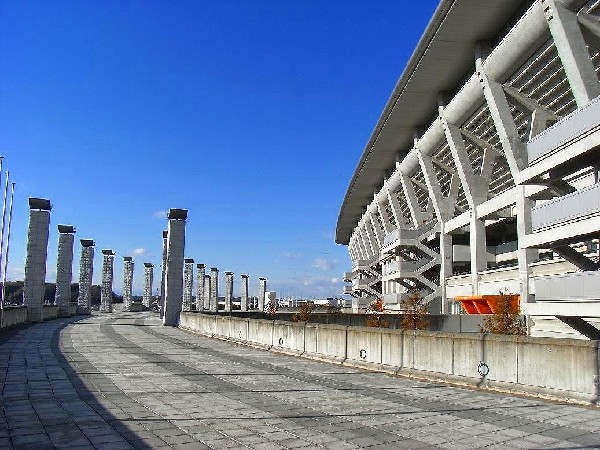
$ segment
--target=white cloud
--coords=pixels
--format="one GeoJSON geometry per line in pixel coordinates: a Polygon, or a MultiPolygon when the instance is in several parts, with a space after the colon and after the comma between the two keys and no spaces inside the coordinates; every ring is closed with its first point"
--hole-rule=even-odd
{"type": "Polygon", "coordinates": [[[162,210],[158,211],[156,211],[152,213],[152,216],[157,219],[166,219],[168,216],[168,211],[162,210]]]}
{"type": "Polygon", "coordinates": [[[336,266],[337,260],[331,260],[324,258],[316,258],[313,263],[312,267],[316,268],[323,271],[331,271],[336,268],[336,266]]]}
{"type": "Polygon", "coordinates": [[[292,260],[294,259],[298,259],[300,256],[300,254],[299,253],[291,252],[286,252],[283,254],[284,258],[292,260]]]}
{"type": "Polygon", "coordinates": [[[132,251],[133,256],[134,255],[139,256],[145,255],[147,252],[147,250],[143,248],[137,248],[132,251]]]}

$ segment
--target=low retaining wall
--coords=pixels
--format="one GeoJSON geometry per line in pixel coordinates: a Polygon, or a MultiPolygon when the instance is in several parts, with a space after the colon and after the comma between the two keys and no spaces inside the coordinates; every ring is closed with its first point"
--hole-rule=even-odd
{"type": "Polygon", "coordinates": [[[598,341],[495,335],[472,333],[468,334],[402,330],[267,320],[181,312],[179,327],[192,332],[285,353],[395,374],[501,391],[534,395],[593,404],[598,403],[599,357],[598,341]],[[478,371],[479,367],[490,370],[484,377],[478,371]]]}
{"type": "Polygon", "coordinates": [[[59,310],[57,305],[51,304],[44,304],[43,307],[43,321],[57,319],[59,316],[59,310]]]}
{"type": "Polygon", "coordinates": [[[1,314],[2,314],[0,327],[4,328],[23,323],[27,322],[27,308],[24,306],[7,306],[2,310],[1,314]]]}

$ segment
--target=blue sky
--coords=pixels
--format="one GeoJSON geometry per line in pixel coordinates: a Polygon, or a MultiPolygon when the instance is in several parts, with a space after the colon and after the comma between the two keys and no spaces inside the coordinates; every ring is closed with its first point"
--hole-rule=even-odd
{"type": "MultiPolygon", "coordinates": [[[[134,284],[137,292],[141,291],[143,262],[160,263],[162,230],[166,228],[165,212],[170,208],[188,208],[186,257],[236,273],[236,293],[240,273],[249,273],[252,293],[257,290],[259,276],[268,277],[268,288],[282,295],[331,296],[341,293],[343,272],[351,268],[346,247],[334,244],[334,231],[341,202],[362,151],[395,84],[433,12],[438,1],[225,1],[0,1],[0,150],[16,187],[8,279],[22,279],[27,233],[27,197],[49,198],[53,204],[46,280],[55,280],[57,224],[74,224],[78,238],[95,238],[97,251],[107,247],[116,250],[115,291],[121,291],[123,255],[135,256],[134,284]]],[[[73,277],[77,280],[80,246],[76,242],[73,277]]],[[[101,257],[95,257],[95,282],[99,280],[101,257]]]]}

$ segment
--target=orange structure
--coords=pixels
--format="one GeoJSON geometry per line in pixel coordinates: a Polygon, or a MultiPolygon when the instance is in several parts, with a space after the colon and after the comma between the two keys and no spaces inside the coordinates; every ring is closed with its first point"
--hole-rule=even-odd
{"type": "MultiPolygon", "coordinates": [[[[467,314],[494,314],[496,311],[498,303],[502,297],[502,295],[476,295],[472,296],[456,296],[454,300],[460,302],[467,314]]],[[[506,294],[505,297],[508,298],[511,310],[518,313],[519,309],[520,294],[506,294]]]]}

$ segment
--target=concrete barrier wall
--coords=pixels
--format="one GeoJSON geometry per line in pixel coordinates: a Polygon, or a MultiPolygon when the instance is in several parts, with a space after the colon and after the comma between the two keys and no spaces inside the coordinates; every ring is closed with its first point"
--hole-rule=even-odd
{"type": "Polygon", "coordinates": [[[281,321],[273,321],[273,348],[279,349],[282,351],[289,352],[295,354],[303,354],[305,351],[304,344],[305,340],[304,331],[304,323],[281,321]]]}
{"type": "Polygon", "coordinates": [[[249,319],[242,319],[234,317],[230,317],[230,338],[236,340],[246,342],[248,341],[248,337],[249,319]]]}
{"type": "Polygon", "coordinates": [[[316,354],[313,356],[324,359],[342,362],[346,359],[346,340],[348,327],[339,325],[331,325],[317,324],[316,329],[317,333],[316,346],[316,354]]]}
{"type": "Polygon", "coordinates": [[[1,327],[3,328],[27,322],[27,308],[24,306],[11,306],[3,308],[2,314],[1,327]]]}
{"type": "Polygon", "coordinates": [[[597,382],[600,378],[598,341],[588,341],[517,336],[490,335],[478,333],[446,333],[426,331],[398,330],[254,319],[244,319],[239,317],[208,315],[187,312],[181,314],[180,326],[191,331],[282,352],[341,363],[347,365],[485,388],[547,396],[596,404],[599,400],[597,382]],[[479,363],[485,363],[490,372],[484,378],[478,372],[479,363]]]}
{"type": "Polygon", "coordinates": [[[58,317],[58,306],[56,305],[50,305],[44,304],[43,307],[43,321],[57,319],[58,317]]]}
{"type": "Polygon", "coordinates": [[[249,320],[248,342],[254,344],[267,348],[271,348],[273,344],[273,331],[274,321],[272,321],[257,319],[259,320],[249,320]]]}
{"type": "Polygon", "coordinates": [[[346,359],[359,364],[364,363],[382,365],[382,336],[383,332],[379,328],[356,327],[348,327],[347,332],[347,352],[346,359]]]}

